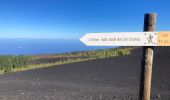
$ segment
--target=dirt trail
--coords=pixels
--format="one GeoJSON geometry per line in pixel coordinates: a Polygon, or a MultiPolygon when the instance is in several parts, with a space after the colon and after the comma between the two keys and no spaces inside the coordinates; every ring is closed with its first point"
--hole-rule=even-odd
{"type": "MultiPolygon", "coordinates": [[[[56,66],[50,68],[46,68],[15,73],[0,76],[0,100],[138,100],[139,84],[140,66],[141,56],[142,52],[140,48],[135,50],[134,50],[132,54],[127,56],[118,57],[112,58],[108,58],[95,60],[82,62],[56,66]]],[[[152,87],[152,100],[170,100],[170,47],[160,47],[155,49],[154,64],[153,70],[152,87]]]]}

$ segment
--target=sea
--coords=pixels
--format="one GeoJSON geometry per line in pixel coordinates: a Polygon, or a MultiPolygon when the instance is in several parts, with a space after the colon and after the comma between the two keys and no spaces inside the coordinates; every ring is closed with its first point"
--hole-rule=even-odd
{"type": "Polygon", "coordinates": [[[32,55],[49,54],[56,54],[65,53],[81,51],[85,51],[101,49],[110,48],[116,48],[112,46],[107,47],[89,46],[84,45],[79,39],[24,39],[18,38],[20,39],[14,38],[2,38],[4,39],[0,39],[0,55],[32,55]]]}

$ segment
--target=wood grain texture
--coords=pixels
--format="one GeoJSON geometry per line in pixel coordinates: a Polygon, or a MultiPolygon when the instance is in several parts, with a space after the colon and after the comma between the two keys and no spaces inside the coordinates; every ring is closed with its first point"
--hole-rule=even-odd
{"type": "MultiPolygon", "coordinates": [[[[142,61],[141,76],[141,80],[140,95],[141,100],[150,100],[151,83],[152,75],[152,71],[153,59],[154,51],[154,47],[143,47],[143,56],[142,61]]],[[[156,14],[154,13],[152,14],[145,14],[144,23],[144,31],[154,32],[156,28],[156,14]]]]}

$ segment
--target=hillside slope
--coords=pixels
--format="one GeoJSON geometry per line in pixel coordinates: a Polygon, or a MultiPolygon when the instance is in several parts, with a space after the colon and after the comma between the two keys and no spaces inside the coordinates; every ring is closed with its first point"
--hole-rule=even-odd
{"type": "MultiPolygon", "coordinates": [[[[141,58],[142,52],[141,48],[138,48],[133,51],[131,55],[111,58],[107,58],[88,61],[57,66],[52,67],[21,72],[3,75],[0,76],[0,99],[5,100],[138,100],[140,70],[141,62],[141,58]]],[[[152,100],[158,99],[165,100],[170,100],[170,47],[160,47],[155,49],[154,64],[153,70],[152,87],[152,100]]]]}

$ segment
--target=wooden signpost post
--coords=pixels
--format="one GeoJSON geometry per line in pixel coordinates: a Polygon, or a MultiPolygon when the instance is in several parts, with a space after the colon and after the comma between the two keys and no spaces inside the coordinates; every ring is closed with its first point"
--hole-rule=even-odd
{"type": "Polygon", "coordinates": [[[170,32],[155,32],[156,28],[156,14],[154,13],[152,14],[145,14],[144,23],[144,32],[120,32],[102,33],[88,33],[79,40],[88,46],[143,46],[143,51],[141,76],[140,93],[140,100],[150,100],[151,83],[152,73],[153,58],[154,52],[154,46],[170,46],[170,32]]]}
{"type": "MultiPolygon", "coordinates": [[[[142,74],[141,79],[141,84],[142,82],[141,87],[142,89],[140,90],[143,90],[140,95],[141,95],[140,99],[145,100],[150,100],[151,83],[152,75],[152,69],[153,61],[154,49],[153,45],[151,48],[151,46],[145,47],[147,46],[143,47],[143,51],[142,66],[142,70],[144,70],[140,72],[142,72],[141,76],[142,74]]],[[[145,14],[144,23],[144,31],[149,31],[154,32],[156,28],[156,14],[145,14]]]]}

